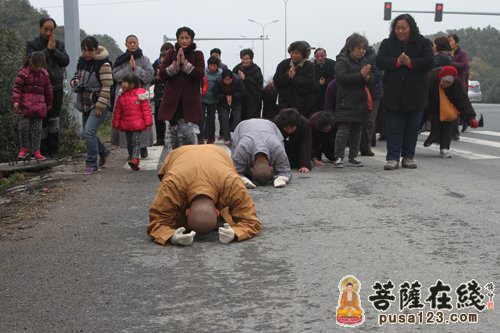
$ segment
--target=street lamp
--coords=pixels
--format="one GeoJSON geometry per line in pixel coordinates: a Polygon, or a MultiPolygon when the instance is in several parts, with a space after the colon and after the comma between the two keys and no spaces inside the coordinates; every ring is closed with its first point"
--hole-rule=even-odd
{"type": "Polygon", "coordinates": [[[262,68],[263,76],[265,77],[265,53],[265,48],[264,50],[265,42],[265,27],[270,24],[275,23],[280,21],[278,20],[276,20],[268,22],[264,24],[263,24],[252,19],[248,19],[249,21],[257,24],[261,26],[262,30],[262,37],[261,35],[262,41],[262,68]]]}
{"type": "Polygon", "coordinates": [[[284,47],[285,53],[285,58],[289,57],[288,56],[288,53],[287,48],[288,50],[287,37],[287,2],[290,0],[283,0],[285,7],[285,49],[284,47]]]}

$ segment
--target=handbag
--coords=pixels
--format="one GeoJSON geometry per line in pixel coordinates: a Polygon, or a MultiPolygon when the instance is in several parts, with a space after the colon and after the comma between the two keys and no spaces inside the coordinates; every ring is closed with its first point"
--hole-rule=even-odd
{"type": "Polygon", "coordinates": [[[454,105],[453,105],[446,95],[443,88],[439,86],[439,102],[440,106],[439,113],[440,121],[443,122],[451,122],[457,120],[460,113],[454,105]]]}

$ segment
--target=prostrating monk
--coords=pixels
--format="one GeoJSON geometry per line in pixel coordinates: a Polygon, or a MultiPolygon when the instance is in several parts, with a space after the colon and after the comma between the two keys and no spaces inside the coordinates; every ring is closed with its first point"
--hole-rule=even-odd
{"type": "Polygon", "coordinates": [[[290,180],[292,175],[289,161],[284,146],[284,139],[277,126],[269,120],[256,118],[243,121],[236,127],[233,134],[231,147],[233,159],[237,170],[247,188],[256,188],[254,182],[260,185],[264,185],[272,179],[274,187],[278,188],[285,187],[290,180]],[[252,178],[253,182],[249,179],[252,178]]]}
{"type": "Polygon", "coordinates": [[[178,245],[191,245],[196,234],[202,235],[216,230],[219,213],[225,222],[223,226],[218,229],[220,242],[242,241],[253,237],[260,231],[261,225],[257,218],[255,205],[244,184],[235,169],[233,162],[226,152],[216,145],[188,145],[177,148],[168,154],[158,175],[161,181],[156,197],[149,211],[149,225],[146,232],[156,243],[163,245],[169,242],[178,245]]]}
{"type": "Polygon", "coordinates": [[[346,286],[346,290],[342,293],[340,306],[337,311],[337,315],[340,317],[361,317],[362,311],[359,305],[359,299],[357,293],[353,289],[353,284],[349,281],[346,286]]]}

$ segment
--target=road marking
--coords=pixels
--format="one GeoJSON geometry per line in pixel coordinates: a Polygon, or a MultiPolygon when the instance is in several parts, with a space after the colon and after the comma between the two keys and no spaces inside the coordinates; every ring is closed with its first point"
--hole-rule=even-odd
{"type": "MultiPolygon", "coordinates": [[[[164,146],[154,146],[152,147],[148,147],[148,157],[144,159],[141,159],[140,165],[139,165],[141,170],[157,170],[160,162],[159,160],[163,150],[164,146]]],[[[124,164],[123,168],[128,169],[130,169],[128,162],[124,164]]]]}
{"type": "MultiPolygon", "coordinates": [[[[453,156],[459,156],[463,158],[475,160],[473,159],[500,159],[500,156],[496,156],[492,155],[484,154],[477,153],[465,150],[458,149],[454,148],[450,148],[450,152],[451,152],[453,156]]],[[[439,146],[435,145],[428,147],[416,147],[423,150],[428,150],[435,151],[438,155],[440,151],[440,150],[439,146]]]]}
{"type": "Polygon", "coordinates": [[[473,131],[469,131],[469,133],[485,135],[492,136],[500,137],[500,132],[492,131],[477,131],[471,130],[473,131]]]}
{"type": "MultiPolygon", "coordinates": [[[[497,142],[488,140],[478,139],[467,137],[463,136],[460,136],[460,141],[463,142],[476,144],[491,147],[496,148],[500,148],[500,142],[497,142]]],[[[419,134],[423,136],[427,136],[430,134],[427,132],[423,132],[425,133],[423,133],[419,134]]]]}

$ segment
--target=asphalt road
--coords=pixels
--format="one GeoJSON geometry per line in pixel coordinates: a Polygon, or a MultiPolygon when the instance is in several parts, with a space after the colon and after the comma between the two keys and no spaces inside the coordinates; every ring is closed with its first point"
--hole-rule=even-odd
{"type": "MultiPolygon", "coordinates": [[[[155,170],[130,171],[124,167],[126,152],[116,150],[107,168],[92,176],[75,175],[71,188],[61,200],[50,207],[50,215],[30,222],[32,227],[20,231],[18,241],[0,241],[0,332],[319,332],[346,331],[378,332],[500,332],[499,309],[479,311],[474,307],[457,309],[457,289],[462,284],[474,280],[483,288],[489,281],[500,287],[500,210],[498,195],[500,191],[500,106],[476,105],[487,120],[485,128],[464,133],[460,141],[452,143],[453,159],[440,159],[437,147],[423,148],[424,135],[420,137],[416,159],[419,168],[412,170],[383,171],[385,143],[378,142],[375,157],[361,157],[365,167],[336,169],[329,163],[305,176],[295,172],[291,184],[282,190],[267,186],[250,190],[264,228],[258,237],[241,243],[219,244],[216,234],[196,239],[191,247],[157,246],[146,235],[148,211],[158,184],[155,170]],[[416,311],[399,312],[399,285],[405,281],[421,283],[423,311],[430,311],[429,304],[425,302],[430,287],[440,280],[451,286],[452,313],[477,313],[478,323],[420,324],[378,324],[378,313],[367,297],[375,293],[371,285],[391,279],[396,299],[386,314],[404,314],[416,311]],[[364,312],[364,323],[353,330],[336,325],[336,309],[340,298],[339,282],[345,275],[354,275],[361,282],[360,299],[364,312]]],[[[152,151],[147,163],[156,169],[160,152],[152,151]]]]}

